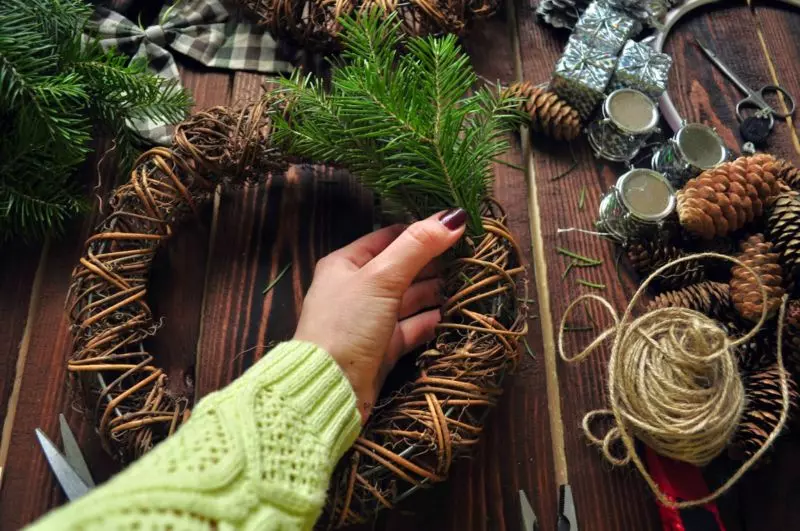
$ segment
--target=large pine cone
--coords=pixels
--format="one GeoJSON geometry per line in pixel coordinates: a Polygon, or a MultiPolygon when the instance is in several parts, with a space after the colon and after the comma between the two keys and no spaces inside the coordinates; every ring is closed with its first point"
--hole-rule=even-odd
{"type": "Polygon", "coordinates": [[[648,310],[660,309],[670,307],[681,307],[691,309],[709,316],[726,321],[731,317],[732,309],[729,285],[725,283],[705,281],[678,290],[666,292],[659,295],[648,305],[648,310]]]}
{"type": "Polygon", "coordinates": [[[763,234],[757,234],[750,237],[741,244],[741,253],[738,258],[745,264],[754,270],[760,279],[766,293],[766,302],[762,296],[757,278],[743,266],[734,265],[732,269],[732,277],[730,281],[730,292],[733,305],[742,317],[750,321],[756,322],[760,319],[764,303],[766,303],[769,318],[777,312],[785,291],[782,286],[782,272],[779,260],[779,255],[773,251],[773,244],[764,240],[763,234]]]}
{"type": "Polygon", "coordinates": [[[778,163],[772,155],[758,154],[753,156],[741,157],[730,163],[725,163],[704,172],[696,178],[689,180],[677,194],[677,208],[681,225],[687,230],[706,239],[722,236],[741,228],[762,214],[765,204],[781,190],[777,179],[778,163]]]}
{"type": "Polygon", "coordinates": [[[779,253],[784,275],[788,281],[788,286],[793,286],[799,278],[800,270],[800,200],[795,192],[785,192],[779,194],[772,203],[767,221],[768,237],[773,242],[775,252],[779,253]]]}
{"type": "Polygon", "coordinates": [[[506,95],[523,99],[521,110],[530,116],[530,127],[535,131],[546,135],[556,140],[571,141],[581,133],[582,123],[579,113],[556,94],[545,89],[536,87],[527,82],[513,84],[505,91],[506,95]]]}
{"type": "MultiPolygon", "coordinates": [[[[762,447],[777,425],[784,406],[783,398],[780,383],[780,368],[775,364],[766,369],[747,374],[744,378],[744,384],[747,398],[747,405],[734,438],[730,454],[733,458],[747,459],[762,447]]],[[[799,397],[795,381],[787,374],[789,393],[789,402],[790,414],[797,404],[799,397]]]]}
{"type": "MultiPolygon", "coordinates": [[[[670,243],[651,240],[632,242],[626,249],[627,255],[632,266],[638,274],[644,277],[648,276],[658,268],[676,259],[687,255],[680,248],[670,243]]],[[[701,261],[687,261],[673,266],[657,278],[659,288],[669,290],[676,289],[706,280],[705,268],[701,261]]]]}
{"type": "Polygon", "coordinates": [[[800,191],[800,169],[796,168],[791,162],[782,159],[778,161],[779,169],[778,178],[792,189],[796,191],[800,191]]]}

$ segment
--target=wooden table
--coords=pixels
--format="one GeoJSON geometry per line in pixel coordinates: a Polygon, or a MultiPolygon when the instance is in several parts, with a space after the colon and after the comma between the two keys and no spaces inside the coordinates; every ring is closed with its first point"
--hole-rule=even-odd
{"type": "MultiPolygon", "coordinates": [[[[656,506],[643,481],[631,468],[612,469],[584,439],[578,423],[587,410],[604,406],[606,352],[575,366],[555,361],[554,330],[568,301],[588,289],[575,283],[575,273],[562,281],[563,262],[554,252],[558,244],[604,260],[604,267],[584,271],[583,278],[609,285],[605,293],[621,309],[636,281],[624,267],[619,279],[614,267],[615,248],[603,239],[574,233],[557,235],[558,227],[592,228],[601,194],[614,182],[622,168],[597,162],[583,139],[574,145],[578,168],[558,181],[551,180],[571,166],[569,147],[537,140],[529,150],[516,138],[506,160],[529,171],[497,165],[496,195],[509,212],[511,226],[525,249],[531,249],[529,274],[535,301],[528,339],[536,358],[527,357],[491,417],[476,456],[457,464],[449,481],[381,518],[377,529],[519,530],[518,488],[527,491],[544,531],[555,529],[558,484],[568,478],[574,492],[582,531],[659,529],[656,506]],[[581,188],[586,187],[585,207],[578,207],[581,188]]],[[[163,328],[149,347],[163,359],[175,391],[199,397],[228,383],[267,351],[272,343],[291,337],[316,259],[373,228],[373,197],[345,175],[295,167],[284,176],[271,176],[265,183],[218,195],[202,214],[199,222],[187,223],[158,258],[150,289],[155,316],[164,316],[163,328]],[[290,262],[289,273],[264,297],[263,288],[290,262]]],[[[104,480],[117,469],[103,453],[91,429],[76,410],[65,385],[65,362],[71,342],[63,307],[70,274],[86,238],[102,214],[99,202],[91,214],[70,224],[65,236],[34,245],[8,244],[0,248],[0,410],[4,411],[0,463],[4,469],[0,499],[0,529],[17,529],[65,501],[34,439],[35,426],[55,436],[59,411],[67,414],[98,480],[104,480]]],[[[752,87],[778,81],[795,95],[800,95],[800,41],[796,35],[800,13],[773,3],[750,10],[740,3],[733,7],[700,13],[680,25],[666,47],[676,60],[671,76],[671,93],[679,110],[687,119],[712,124],[730,146],[740,145],[733,108],[741,94],[688,43],[694,34],[710,44],[752,87]]],[[[507,83],[521,78],[537,84],[547,80],[567,36],[537,24],[531,5],[514,5],[474,30],[464,42],[480,75],[507,83]]],[[[769,462],[753,472],[719,503],[729,530],[791,529],[800,521],[800,505],[790,500],[800,489],[800,441],[792,434],[782,437],[769,462]]],[[[262,77],[248,73],[202,72],[195,64],[183,67],[183,78],[200,108],[254,98],[259,94],[262,77]]],[[[800,160],[800,143],[794,123],[777,122],[769,149],[780,156],[800,160]]],[[[87,162],[83,170],[92,181],[103,175],[98,197],[107,197],[115,178],[110,164],[87,162]]],[[[589,336],[572,333],[568,345],[574,351],[589,336]]],[[[610,324],[599,314],[598,326],[610,324]]]]}

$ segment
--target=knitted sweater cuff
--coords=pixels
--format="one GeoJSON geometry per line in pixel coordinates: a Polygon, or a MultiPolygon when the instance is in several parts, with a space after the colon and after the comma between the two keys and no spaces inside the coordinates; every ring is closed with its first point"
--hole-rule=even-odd
{"type": "Polygon", "coordinates": [[[355,395],[351,385],[338,365],[323,349],[311,343],[290,340],[275,347],[262,359],[246,372],[243,378],[262,386],[271,388],[304,417],[309,425],[318,429],[319,439],[331,449],[330,459],[337,461],[354,442],[361,430],[361,416],[357,408],[355,395]]]}

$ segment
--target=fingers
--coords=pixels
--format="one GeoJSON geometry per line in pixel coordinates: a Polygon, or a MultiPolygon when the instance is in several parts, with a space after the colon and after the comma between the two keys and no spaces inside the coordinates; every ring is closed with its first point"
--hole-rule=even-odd
{"type": "Polygon", "coordinates": [[[441,271],[441,265],[439,259],[434,259],[423,268],[413,281],[416,282],[420,282],[420,281],[438,277],[441,271]]]}
{"type": "Polygon", "coordinates": [[[403,295],[400,306],[399,315],[399,319],[404,319],[421,311],[427,308],[432,308],[441,304],[440,283],[439,279],[435,278],[413,283],[403,295]]]}
{"type": "Polygon", "coordinates": [[[405,230],[406,226],[398,224],[383,228],[368,234],[330,254],[330,257],[345,259],[351,263],[357,268],[361,268],[382,252],[405,230]]]}
{"type": "Polygon", "coordinates": [[[408,286],[419,273],[435,258],[454,245],[463,234],[467,215],[461,208],[438,214],[411,225],[389,244],[387,248],[366,265],[364,270],[375,273],[384,278],[386,282],[396,282],[399,288],[408,286]]]}
{"type": "Polygon", "coordinates": [[[390,342],[387,354],[387,362],[392,366],[405,354],[426,343],[434,339],[436,325],[441,321],[441,315],[440,310],[436,309],[420,313],[409,318],[399,321],[396,326],[390,342]]]}

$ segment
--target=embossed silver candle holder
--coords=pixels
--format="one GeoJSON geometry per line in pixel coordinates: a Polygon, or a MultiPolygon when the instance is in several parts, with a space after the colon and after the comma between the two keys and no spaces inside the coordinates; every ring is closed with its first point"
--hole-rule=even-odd
{"type": "Polygon", "coordinates": [[[659,115],[656,103],[642,92],[627,88],[623,88],[614,91],[606,97],[602,109],[602,117],[591,123],[587,129],[588,138],[596,156],[615,162],[628,162],[635,158],[652,134],[660,130],[657,126],[659,115]]]}
{"type": "Polygon", "coordinates": [[[722,139],[712,127],[698,123],[688,123],[684,121],[675,135],[664,146],[654,153],[651,162],[652,169],[665,174],[674,188],[679,190],[690,179],[695,177],[704,171],[724,162],[730,158],[730,152],[726,147],[722,139]]]}
{"type": "Polygon", "coordinates": [[[647,237],[655,237],[668,230],[676,204],[674,189],[664,175],[649,169],[638,168],[631,170],[619,177],[615,184],[601,200],[597,225],[598,230],[608,233],[611,238],[623,243],[627,241],[647,237]]]}

